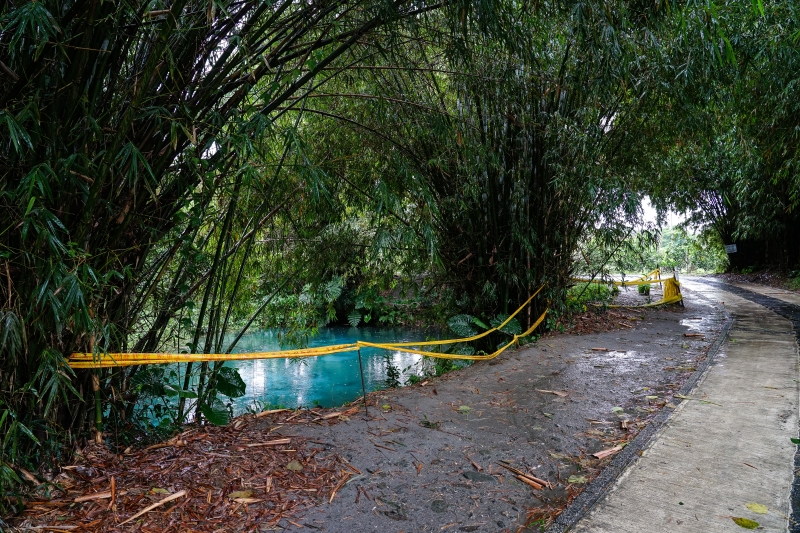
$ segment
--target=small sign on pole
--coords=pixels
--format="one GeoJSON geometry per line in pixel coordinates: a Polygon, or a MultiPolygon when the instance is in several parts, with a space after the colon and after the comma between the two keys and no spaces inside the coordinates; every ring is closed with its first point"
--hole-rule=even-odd
{"type": "Polygon", "coordinates": [[[727,254],[737,253],[737,245],[735,244],[727,244],[723,246],[725,246],[725,250],[727,254]]]}

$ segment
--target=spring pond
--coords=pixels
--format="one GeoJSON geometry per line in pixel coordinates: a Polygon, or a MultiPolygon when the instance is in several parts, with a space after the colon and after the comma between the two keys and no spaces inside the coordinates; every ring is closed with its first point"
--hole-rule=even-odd
{"type": "MultiPolygon", "coordinates": [[[[338,406],[362,396],[360,371],[357,352],[348,352],[301,359],[272,359],[245,361],[228,361],[225,366],[235,367],[246,384],[245,396],[234,399],[234,413],[238,414],[248,409],[258,409],[269,406],[290,408],[319,406],[326,407],[338,406]]],[[[361,348],[367,392],[385,387],[389,363],[400,372],[399,383],[405,384],[411,374],[422,374],[423,356],[404,352],[361,348]]],[[[319,334],[309,341],[310,347],[350,343],[359,340],[373,342],[401,342],[426,340],[426,333],[418,329],[404,328],[360,328],[335,326],[320,328],[319,334]]],[[[281,350],[277,331],[269,330],[247,334],[239,341],[234,353],[281,350]]]]}

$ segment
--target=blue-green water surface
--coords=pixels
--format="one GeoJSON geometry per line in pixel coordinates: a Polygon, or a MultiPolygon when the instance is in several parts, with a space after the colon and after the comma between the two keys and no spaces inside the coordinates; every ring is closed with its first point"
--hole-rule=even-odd
{"type": "MultiPolygon", "coordinates": [[[[226,366],[237,367],[247,386],[245,396],[235,399],[234,411],[238,414],[249,408],[260,408],[265,406],[294,408],[318,406],[329,407],[338,406],[362,396],[361,379],[357,352],[349,352],[299,359],[273,359],[227,362],[226,366]]],[[[309,342],[310,347],[350,343],[360,340],[372,342],[400,342],[425,340],[426,334],[418,330],[407,328],[372,328],[328,327],[321,328],[318,335],[309,342]]],[[[422,356],[403,352],[361,348],[367,393],[385,386],[388,366],[385,356],[390,355],[391,364],[401,372],[400,381],[404,385],[410,374],[422,374],[422,356]]],[[[248,334],[239,341],[234,353],[281,350],[277,331],[268,330],[248,334]]]]}

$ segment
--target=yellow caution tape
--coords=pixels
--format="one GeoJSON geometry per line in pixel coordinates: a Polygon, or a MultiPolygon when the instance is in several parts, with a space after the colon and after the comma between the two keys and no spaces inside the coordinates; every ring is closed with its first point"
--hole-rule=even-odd
{"type": "Polygon", "coordinates": [[[283,358],[295,358],[314,357],[336,353],[356,351],[361,347],[372,347],[390,350],[401,348],[406,352],[441,358],[473,360],[490,359],[497,356],[520,338],[527,336],[540,324],[547,312],[547,309],[532,327],[521,335],[515,335],[511,342],[493,354],[481,356],[474,356],[420,351],[403,348],[409,346],[427,346],[453,344],[477,340],[503,328],[532,301],[535,296],[543,289],[544,284],[501,324],[475,336],[456,339],[381,344],[358,341],[354,343],[311,348],[270,352],[260,352],[229,354],[170,354],[148,353],[111,353],[107,354],[73,353],[68,362],[70,367],[78,369],[83,368],[104,368],[152,364],[199,362],[283,358]]]}
{"type": "Polygon", "coordinates": [[[665,280],[663,297],[666,299],[672,297],[679,296],[681,295],[680,288],[680,284],[674,276],[672,278],[668,278],[665,280]]]}
{"type": "Polygon", "coordinates": [[[626,281],[609,280],[578,278],[572,278],[571,281],[587,283],[604,284],[612,284],[616,286],[632,286],[661,283],[665,281],[664,279],[660,279],[660,269],[656,269],[634,280],[626,281]]]}
{"type": "Polygon", "coordinates": [[[150,353],[115,353],[105,354],[73,353],[69,359],[69,365],[73,368],[100,368],[152,364],[198,362],[284,358],[294,358],[313,357],[337,353],[356,351],[359,346],[355,343],[311,348],[269,352],[259,352],[228,354],[172,354],[150,353]]]}
{"type": "MultiPolygon", "coordinates": [[[[291,350],[229,354],[171,354],[149,353],[111,353],[107,354],[73,353],[68,362],[70,367],[78,369],[99,368],[154,364],[266,359],[316,357],[330,354],[357,351],[362,347],[369,347],[390,350],[400,350],[404,352],[445,359],[476,360],[487,360],[495,358],[511,346],[517,344],[519,339],[529,336],[541,324],[549,310],[545,310],[531,327],[523,333],[514,336],[511,341],[493,353],[485,355],[472,355],[450,354],[415,349],[411,347],[449,345],[477,340],[503,328],[531,302],[545,286],[542,286],[521,305],[518,309],[499,325],[479,334],[470,337],[440,340],[394,343],[372,343],[360,340],[355,343],[291,350]]],[[[665,282],[664,298],[658,302],[646,305],[643,307],[674,303],[681,300],[679,283],[674,279],[644,281],[648,277],[661,274],[657,269],[639,281],[623,283],[633,284],[665,282]]],[[[610,307],[628,307],[614,305],[610,307]]],[[[620,284],[624,282],[614,282],[620,284]]]]}
{"type": "MultiPolygon", "coordinates": [[[[541,323],[549,310],[545,310],[531,327],[526,331],[517,335],[508,343],[493,353],[484,355],[471,355],[451,354],[418,350],[410,348],[405,348],[405,346],[414,346],[414,343],[404,343],[401,351],[426,356],[444,359],[465,360],[471,360],[475,361],[482,360],[489,360],[495,358],[512,345],[516,345],[519,339],[529,336],[541,323]]],[[[397,344],[387,344],[373,343],[362,341],[358,341],[358,345],[369,347],[391,350],[398,350],[397,344]]],[[[455,343],[461,341],[455,340],[450,342],[440,341],[443,343],[455,343]]]]}
{"type": "Polygon", "coordinates": [[[474,336],[455,339],[437,340],[413,342],[391,343],[382,344],[382,346],[389,346],[393,348],[409,346],[430,346],[450,344],[473,341],[484,337],[493,332],[500,330],[504,327],[531,302],[536,295],[543,289],[543,285],[524,303],[512,314],[503,322],[499,325],[474,336]]]}

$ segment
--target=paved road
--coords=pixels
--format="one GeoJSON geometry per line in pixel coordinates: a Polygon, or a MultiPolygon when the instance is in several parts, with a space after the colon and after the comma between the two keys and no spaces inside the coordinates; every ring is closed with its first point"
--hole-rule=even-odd
{"type": "Polygon", "coordinates": [[[798,306],[800,306],[800,293],[785,290],[768,286],[749,283],[733,283],[734,286],[745,290],[776,299],[798,306]]]}
{"type": "Polygon", "coordinates": [[[760,291],[759,295],[738,288],[690,278],[683,280],[684,287],[720,303],[732,315],[733,323],[713,363],[689,396],[661,428],[639,459],[624,472],[600,502],[569,531],[587,533],[658,533],[675,531],[705,533],[743,531],[731,518],[742,517],[759,522],[762,531],[787,531],[791,514],[790,497],[796,448],[789,439],[798,436],[798,397],[800,393],[799,357],[795,329],[800,317],[800,299],[796,294],[758,286],[745,288],[760,291]],[[756,514],[747,507],[748,502],[768,506],[767,514],[756,514]],[[782,316],[753,299],[779,311],[782,316]],[[793,314],[795,323],[785,317],[793,314]]]}

